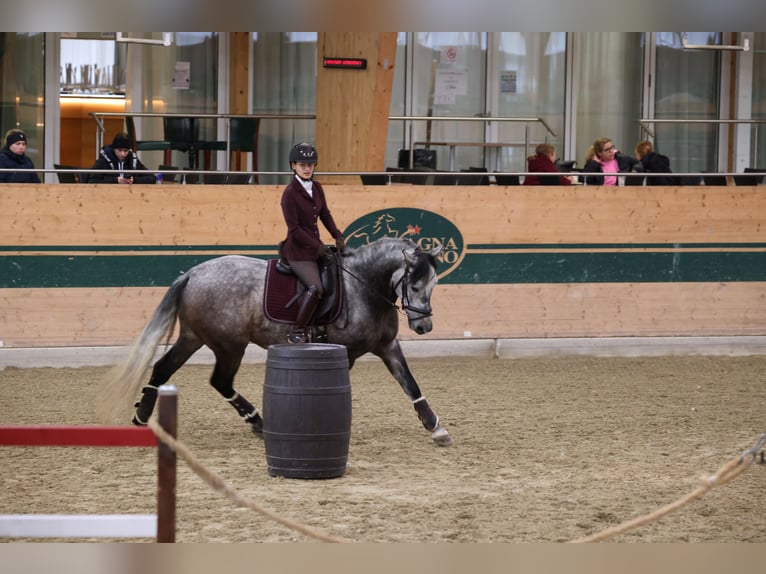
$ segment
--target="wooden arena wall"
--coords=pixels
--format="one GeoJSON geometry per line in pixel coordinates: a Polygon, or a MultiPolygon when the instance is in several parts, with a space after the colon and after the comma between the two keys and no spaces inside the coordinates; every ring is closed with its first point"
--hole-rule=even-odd
{"type": "MultiPolygon", "coordinates": [[[[427,339],[566,337],[766,335],[766,191],[764,187],[476,187],[326,185],[335,220],[352,242],[383,234],[408,235],[426,247],[442,242],[445,246],[440,282],[433,295],[434,329],[427,339]]],[[[0,185],[0,340],[5,347],[125,345],[138,334],[173,278],[199,261],[223,254],[234,253],[271,258],[285,233],[279,206],[282,186],[214,186],[210,185],[112,186],[60,185],[0,185]]],[[[417,339],[402,320],[402,339],[417,339]]]]}

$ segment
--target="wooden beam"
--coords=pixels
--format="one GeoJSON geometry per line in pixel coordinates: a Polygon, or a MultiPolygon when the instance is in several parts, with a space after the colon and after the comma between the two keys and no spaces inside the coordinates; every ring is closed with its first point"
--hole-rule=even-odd
{"type": "MultiPolygon", "coordinates": [[[[316,144],[320,157],[320,171],[383,171],[385,163],[385,154],[396,48],[396,33],[326,33],[319,33],[318,50],[316,144]],[[324,68],[322,64],[324,57],[363,58],[367,60],[367,69],[351,69],[324,68]]],[[[332,177],[325,176],[321,179],[325,183],[359,183],[348,177],[332,177]]]]}

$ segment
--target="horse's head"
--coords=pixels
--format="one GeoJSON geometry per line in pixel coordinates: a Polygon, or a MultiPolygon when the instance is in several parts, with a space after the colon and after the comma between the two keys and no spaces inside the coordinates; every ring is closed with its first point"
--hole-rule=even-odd
{"type": "Polygon", "coordinates": [[[435,256],[441,251],[442,246],[440,245],[428,251],[424,251],[416,247],[403,249],[404,265],[393,277],[395,281],[394,287],[397,295],[402,300],[402,307],[408,318],[408,326],[418,334],[426,334],[432,330],[432,309],[430,300],[432,292],[438,281],[435,256]]]}

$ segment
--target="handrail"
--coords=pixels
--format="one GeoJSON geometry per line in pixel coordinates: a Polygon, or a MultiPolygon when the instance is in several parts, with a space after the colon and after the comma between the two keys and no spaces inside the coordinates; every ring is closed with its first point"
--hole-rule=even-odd
{"type": "Polygon", "coordinates": [[[168,113],[146,112],[124,112],[88,112],[97,124],[96,139],[96,156],[103,145],[105,128],[103,118],[110,117],[150,117],[163,118],[168,117],[210,119],[226,119],[226,140],[227,170],[228,168],[231,136],[230,132],[231,128],[230,123],[230,118],[251,118],[263,120],[276,119],[308,120],[316,119],[316,114],[274,114],[266,113],[244,114],[220,113],[188,113],[176,112],[168,113]]]}
{"type": "Polygon", "coordinates": [[[645,124],[650,123],[687,124],[695,124],[699,123],[708,124],[755,124],[753,157],[758,158],[758,126],[766,123],[766,119],[761,120],[745,119],[676,119],[640,118],[638,121],[643,131],[652,138],[655,138],[655,133],[645,124]]]}
{"type": "Polygon", "coordinates": [[[529,128],[528,124],[532,122],[540,123],[552,137],[557,137],[557,133],[553,131],[543,118],[537,117],[498,117],[483,115],[475,116],[388,116],[389,120],[409,122],[409,168],[413,168],[414,158],[414,121],[481,121],[486,123],[497,122],[525,123],[524,149],[527,150],[529,143],[529,128]]]}
{"type": "MultiPolygon", "coordinates": [[[[541,175],[540,172],[518,171],[473,172],[445,171],[436,172],[432,170],[420,171],[400,171],[318,171],[314,173],[319,180],[324,176],[346,176],[379,175],[386,176],[390,182],[392,178],[403,176],[413,176],[456,175],[469,178],[479,178],[498,175],[505,176],[518,176],[541,175]]],[[[582,185],[587,185],[586,177],[600,177],[605,175],[642,177],[649,176],[699,177],[712,176],[743,176],[766,177],[766,171],[744,173],[740,172],[669,172],[665,173],[657,172],[608,172],[588,173],[578,170],[570,172],[558,172],[562,176],[574,175],[582,178],[582,185]]],[[[135,175],[160,172],[164,174],[186,176],[193,175],[204,176],[211,172],[204,170],[178,169],[146,170],[135,170],[127,169],[122,171],[135,175]]],[[[114,170],[106,169],[93,169],[85,167],[52,169],[45,168],[30,170],[40,173],[66,173],[78,174],[83,172],[90,173],[114,174],[114,170]]],[[[227,175],[290,176],[294,172],[281,170],[269,171],[241,171],[219,170],[214,173],[221,175],[227,175]]],[[[0,173],[21,171],[17,168],[0,168],[0,173]]],[[[194,185],[204,183],[201,179],[194,185]]],[[[549,176],[556,174],[550,173],[545,173],[549,176]]]]}

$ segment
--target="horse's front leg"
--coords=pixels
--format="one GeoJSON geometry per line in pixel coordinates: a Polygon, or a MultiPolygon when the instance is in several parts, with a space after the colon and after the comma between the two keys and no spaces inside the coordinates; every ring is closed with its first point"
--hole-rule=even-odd
{"type": "Polygon", "coordinates": [[[434,412],[422,394],[408,366],[398,341],[395,339],[385,348],[384,352],[377,353],[393,376],[397,380],[404,391],[411,400],[421,422],[426,430],[431,432],[431,437],[438,446],[449,446],[454,442],[446,429],[440,425],[439,418],[434,412]]]}

